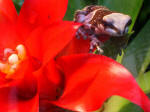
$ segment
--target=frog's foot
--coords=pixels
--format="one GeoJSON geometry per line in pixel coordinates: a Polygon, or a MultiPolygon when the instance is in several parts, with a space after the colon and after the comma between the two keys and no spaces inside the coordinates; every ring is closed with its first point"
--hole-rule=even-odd
{"type": "Polygon", "coordinates": [[[76,38],[79,39],[83,37],[83,39],[87,39],[87,37],[88,37],[86,32],[84,28],[83,27],[82,25],[81,28],[80,26],[76,33],[76,38]]]}
{"type": "Polygon", "coordinates": [[[92,53],[94,49],[98,49],[96,50],[100,53],[98,54],[103,54],[104,51],[103,50],[101,47],[103,46],[103,44],[100,40],[96,39],[98,38],[93,35],[89,37],[91,38],[89,39],[91,39],[89,52],[92,53]]]}

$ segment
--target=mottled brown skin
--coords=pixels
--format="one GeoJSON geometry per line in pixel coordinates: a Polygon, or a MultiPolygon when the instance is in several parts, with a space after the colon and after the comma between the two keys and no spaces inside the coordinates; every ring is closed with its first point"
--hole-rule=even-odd
{"type": "Polygon", "coordinates": [[[96,25],[101,24],[103,24],[102,18],[106,15],[113,13],[112,11],[111,11],[107,8],[103,6],[90,6],[85,9],[88,10],[88,14],[93,11],[98,9],[100,10],[96,11],[96,14],[95,12],[94,16],[89,23],[97,27],[99,27],[96,25]]]}
{"type": "Polygon", "coordinates": [[[97,48],[101,54],[103,52],[101,48],[99,47],[101,47],[103,43],[99,40],[101,40],[100,37],[103,36],[112,36],[117,37],[124,36],[127,32],[127,27],[131,24],[131,20],[129,16],[124,14],[118,13],[114,11],[111,11],[107,8],[103,6],[91,5],[93,6],[88,6],[81,10],[76,11],[74,19],[75,22],[78,22],[83,24],[78,30],[76,34],[77,39],[78,38],[82,37],[85,39],[89,38],[91,40],[90,47],[90,52],[93,51],[94,48],[97,48]]]}
{"type": "Polygon", "coordinates": [[[102,22],[102,18],[106,15],[113,13],[112,11],[111,11],[107,8],[103,6],[97,6],[91,5],[93,6],[88,6],[86,7],[82,10],[80,10],[76,11],[74,20],[76,21],[74,22],[80,22],[79,18],[80,15],[82,14],[86,16],[92,12],[96,10],[97,10],[93,16],[92,18],[90,15],[90,17],[83,19],[85,20],[80,23],[82,23],[85,25],[81,26],[85,28],[83,29],[89,30],[84,32],[89,33],[95,33],[99,35],[100,34],[95,32],[95,31],[99,24],[103,24],[103,25],[107,26],[106,23],[105,24],[103,20],[102,22]],[[86,22],[86,20],[89,20],[89,22],[86,22]],[[90,29],[91,31],[91,32],[89,31],[90,29]],[[89,26],[91,27],[88,27],[89,26]]]}

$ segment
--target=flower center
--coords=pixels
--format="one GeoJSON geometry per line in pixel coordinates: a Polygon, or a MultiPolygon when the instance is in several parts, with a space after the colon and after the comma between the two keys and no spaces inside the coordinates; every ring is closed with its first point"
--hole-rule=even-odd
{"type": "Polygon", "coordinates": [[[20,63],[24,60],[25,60],[26,56],[26,51],[25,47],[21,44],[19,44],[15,49],[15,50],[9,48],[5,48],[3,54],[0,58],[0,72],[1,72],[8,75],[7,76],[6,78],[10,76],[11,74],[15,73],[15,72],[17,69],[20,63]]]}

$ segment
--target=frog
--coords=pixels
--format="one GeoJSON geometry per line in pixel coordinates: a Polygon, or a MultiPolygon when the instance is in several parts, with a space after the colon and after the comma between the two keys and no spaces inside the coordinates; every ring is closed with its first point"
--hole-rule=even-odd
{"type": "Polygon", "coordinates": [[[100,47],[103,46],[104,42],[102,41],[101,40],[102,37],[113,37],[117,38],[125,36],[128,32],[129,26],[131,25],[132,21],[130,16],[126,14],[120,13],[115,11],[111,11],[111,10],[104,6],[94,5],[89,5],[91,6],[86,6],[85,8],[76,11],[74,17],[74,21],[82,24],[78,29],[75,35],[77,39],[83,38],[84,39],[90,39],[90,43],[89,52],[94,52],[92,51],[96,48],[100,53],[101,54],[103,53],[103,49],[100,47]]]}

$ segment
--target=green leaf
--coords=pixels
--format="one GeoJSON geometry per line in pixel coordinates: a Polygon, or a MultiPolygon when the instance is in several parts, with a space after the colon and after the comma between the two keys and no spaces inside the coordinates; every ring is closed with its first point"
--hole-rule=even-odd
{"type": "Polygon", "coordinates": [[[144,73],[144,74],[139,76],[138,78],[137,76],[137,81],[140,86],[145,93],[150,93],[150,72],[146,72],[148,73],[144,73]]]}
{"type": "Polygon", "coordinates": [[[124,55],[124,51],[122,49],[121,55],[117,55],[116,61],[120,63],[122,63],[122,60],[124,55]]]}
{"type": "Polygon", "coordinates": [[[19,12],[24,1],[25,0],[13,0],[13,2],[18,13],[19,13],[19,12]]]}
{"type": "Polygon", "coordinates": [[[132,29],[136,19],[141,8],[143,1],[144,0],[98,0],[98,4],[101,5],[105,6],[112,10],[123,13],[130,15],[132,19],[132,23],[130,29],[131,32],[131,28],[132,29]]]}
{"type": "Polygon", "coordinates": [[[82,0],[80,1],[84,1],[86,5],[93,5],[98,3],[98,0],[82,0]]]}
{"type": "Polygon", "coordinates": [[[123,98],[119,96],[112,96],[103,106],[103,110],[99,109],[101,110],[94,111],[97,112],[143,112],[143,110],[138,106],[123,98]]]}
{"type": "Polygon", "coordinates": [[[137,77],[139,75],[144,74],[145,71],[150,62],[150,19],[142,30],[132,42],[127,48],[123,59],[122,63],[127,69],[131,71],[134,76],[137,77]]]}
{"type": "Polygon", "coordinates": [[[138,17],[138,22],[137,27],[141,28],[139,27],[142,26],[144,24],[146,24],[144,23],[148,20],[148,16],[150,13],[150,7],[149,3],[150,5],[150,0],[144,0],[142,9],[139,16],[138,17]]]}
{"type": "Polygon", "coordinates": [[[74,15],[75,11],[76,11],[83,8],[88,5],[92,5],[97,3],[97,0],[67,0],[69,1],[68,8],[66,14],[64,18],[64,20],[73,20],[74,15]]]}
{"type": "Polygon", "coordinates": [[[69,0],[68,6],[66,14],[64,18],[64,20],[73,20],[73,18],[75,11],[84,7],[84,2],[81,2],[81,0],[69,0]]]}

